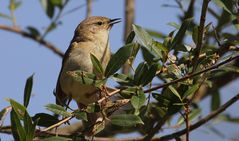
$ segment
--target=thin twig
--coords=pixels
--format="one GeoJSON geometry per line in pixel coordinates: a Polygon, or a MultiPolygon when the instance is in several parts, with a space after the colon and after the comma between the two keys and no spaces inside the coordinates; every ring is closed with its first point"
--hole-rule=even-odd
{"type": "Polygon", "coordinates": [[[68,121],[74,117],[75,116],[70,116],[66,118],[65,118],[59,122],[49,127],[42,130],[42,132],[45,132],[52,129],[57,127],[68,121]]]}
{"type": "MultiPolygon", "coordinates": [[[[219,114],[226,110],[229,107],[237,101],[239,100],[239,94],[238,94],[232,98],[226,102],[226,103],[221,106],[215,111],[212,112],[208,115],[200,120],[194,124],[191,125],[189,131],[195,130],[196,129],[209,121],[214,118],[219,114]]],[[[172,134],[167,135],[160,137],[160,140],[166,140],[175,139],[173,138],[178,137],[184,135],[187,131],[186,127],[185,129],[179,131],[172,134]]]]}
{"type": "Polygon", "coordinates": [[[183,77],[172,81],[167,83],[162,84],[158,86],[153,87],[149,89],[143,91],[146,93],[157,90],[161,88],[163,88],[176,83],[183,81],[196,76],[201,74],[215,69],[234,60],[239,59],[239,55],[236,56],[232,57],[231,57],[228,59],[224,61],[222,61],[222,62],[212,66],[205,69],[192,74],[188,74],[183,77]]]}
{"type": "Polygon", "coordinates": [[[36,36],[29,33],[20,29],[21,28],[7,26],[5,25],[0,25],[0,29],[3,30],[15,33],[23,36],[24,37],[31,39],[40,44],[49,49],[59,56],[62,57],[64,56],[64,53],[62,52],[55,46],[49,42],[43,39],[39,36],[36,36]]]}
{"type": "Polygon", "coordinates": [[[198,37],[196,45],[196,50],[195,55],[192,62],[193,66],[193,71],[192,71],[193,73],[196,69],[198,65],[198,61],[202,46],[204,31],[204,27],[206,19],[206,15],[208,7],[208,5],[210,1],[211,0],[203,0],[203,3],[201,12],[200,23],[198,33],[198,37]]]}

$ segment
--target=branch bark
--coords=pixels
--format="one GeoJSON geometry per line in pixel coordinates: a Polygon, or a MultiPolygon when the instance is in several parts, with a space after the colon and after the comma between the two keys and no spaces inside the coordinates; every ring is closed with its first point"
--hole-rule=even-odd
{"type": "Polygon", "coordinates": [[[87,8],[86,17],[90,17],[92,14],[92,0],[86,0],[87,2],[87,8]]]}
{"type": "Polygon", "coordinates": [[[36,42],[51,50],[54,53],[63,58],[64,54],[63,52],[62,52],[55,46],[51,43],[43,39],[39,36],[35,36],[27,32],[20,29],[21,28],[7,26],[5,25],[0,25],[0,29],[3,30],[18,34],[18,35],[22,35],[24,37],[31,39],[36,42]]]}
{"type": "Polygon", "coordinates": [[[195,71],[198,65],[198,62],[197,62],[201,51],[203,39],[204,31],[204,27],[206,19],[206,15],[208,7],[208,5],[211,0],[203,0],[203,3],[201,12],[200,23],[198,33],[198,37],[196,47],[196,51],[192,62],[193,64],[193,72],[195,71]]]}

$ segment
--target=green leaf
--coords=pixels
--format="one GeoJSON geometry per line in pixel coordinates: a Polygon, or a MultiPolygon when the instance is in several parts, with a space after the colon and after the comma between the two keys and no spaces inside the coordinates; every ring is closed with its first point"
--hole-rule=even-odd
{"type": "Polygon", "coordinates": [[[10,0],[9,10],[10,9],[11,11],[15,11],[18,7],[19,9],[20,4],[21,6],[21,1],[10,0]]]}
{"type": "Polygon", "coordinates": [[[216,92],[212,94],[211,103],[211,111],[217,110],[220,106],[221,104],[220,95],[219,91],[214,91],[216,92]]]}
{"type": "Polygon", "coordinates": [[[196,84],[194,85],[187,90],[184,94],[182,99],[184,99],[188,97],[190,95],[195,93],[199,88],[199,84],[196,84]]]}
{"type": "Polygon", "coordinates": [[[233,15],[232,7],[233,3],[232,0],[213,0],[214,2],[215,3],[220,7],[222,8],[230,14],[233,15]]]}
{"type": "Polygon", "coordinates": [[[169,100],[164,96],[161,94],[156,93],[152,93],[153,98],[155,98],[158,102],[160,105],[160,106],[164,107],[168,107],[170,103],[170,100],[169,100]]]}
{"type": "Polygon", "coordinates": [[[36,37],[41,35],[40,34],[40,33],[35,27],[29,26],[28,25],[27,29],[31,35],[36,37]]]}
{"type": "Polygon", "coordinates": [[[197,44],[198,38],[198,28],[200,27],[197,26],[195,26],[193,27],[192,38],[195,44],[197,44]]]}
{"type": "Polygon", "coordinates": [[[133,25],[133,29],[136,35],[136,41],[144,47],[145,47],[157,57],[159,58],[163,58],[162,52],[165,51],[169,50],[168,49],[160,43],[156,41],[154,41],[152,37],[141,27],[137,25],[133,25]]]}
{"type": "Polygon", "coordinates": [[[129,76],[124,74],[119,74],[117,73],[113,75],[112,79],[119,83],[121,85],[132,85],[132,83],[133,79],[129,76]]]}
{"type": "Polygon", "coordinates": [[[50,138],[45,138],[40,141],[72,141],[72,139],[63,137],[48,137],[50,138]]]}
{"type": "Polygon", "coordinates": [[[148,66],[146,62],[143,62],[139,64],[135,72],[134,79],[135,84],[137,85],[141,85],[145,86],[146,85],[150,82],[152,81],[152,80],[155,76],[156,72],[158,68],[158,64],[155,64],[148,66]]]}
{"type": "Polygon", "coordinates": [[[97,58],[97,57],[92,54],[90,54],[92,65],[93,63],[93,69],[95,74],[100,75],[98,76],[103,77],[104,73],[103,67],[102,66],[100,62],[97,58]]]}
{"type": "Polygon", "coordinates": [[[136,94],[139,88],[137,87],[128,87],[124,89],[120,92],[120,94],[121,96],[127,99],[131,98],[132,96],[136,94]]]}
{"type": "Polygon", "coordinates": [[[59,122],[58,118],[55,116],[49,115],[51,114],[42,113],[39,113],[35,114],[32,118],[32,119],[34,122],[38,121],[37,124],[39,126],[48,127],[59,122]]]}
{"type": "Polygon", "coordinates": [[[184,20],[180,28],[179,27],[179,31],[178,31],[173,39],[171,47],[173,50],[179,42],[181,42],[184,37],[185,34],[190,24],[193,19],[194,18],[189,18],[185,20],[184,20]]]}
{"type": "Polygon", "coordinates": [[[1,13],[0,12],[0,17],[10,20],[11,20],[11,17],[5,14],[1,13]]]}
{"type": "Polygon", "coordinates": [[[93,113],[100,112],[100,108],[99,104],[95,102],[96,103],[92,103],[88,105],[85,111],[88,113],[93,113]]]}
{"type": "Polygon", "coordinates": [[[45,12],[49,18],[53,18],[54,14],[54,9],[55,11],[54,6],[51,2],[50,0],[40,0],[40,2],[45,12]]]}
{"type": "Polygon", "coordinates": [[[145,30],[151,35],[151,36],[162,39],[166,37],[163,33],[156,31],[148,29],[145,30]]]}
{"type": "Polygon", "coordinates": [[[121,68],[122,65],[127,61],[131,54],[132,50],[132,48],[134,44],[132,43],[133,44],[128,44],[120,48],[111,58],[109,62],[106,67],[105,74],[106,77],[108,77],[112,75],[121,68]]]}
{"type": "Polygon", "coordinates": [[[10,103],[13,109],[16,113],[20,119],[23,119],[24,115],[26,111],[26,108],[24,106],[12,99],[8,99],[8,100],[10,103]]]}
{"type": "Polygon", "coordinates": [[[119,115],[113,115],[111,118],[111,123],[115,125],[126,127],[129,127],[134,126],[138,124],[144,124],[140,117],[135,115],[129,114],[121,114],[119,115]]]}
{"type": "Polygon", "coordinates": [[[128,44],[132,43],[135,36],[135,32],[133,31],[131,31],[127,38],[125,42],[125,44],[128,44]]]}
{"type": "Polygon", "coordinates": [[[33,76],[35,75],[32,75],[29,77],[28,78],[25,85],[24,94],[24,106],[27,107],[28,106],[31,95],[33,83],[33,76]]]}
{"type": "Polygon", "coordinates": [[[4,110],[3,108],[0,112],[0,126],[2,123],[3,117],[4,117],[7,111],[5,107],[4,110]]]}
{"type": "Polygon", "coordinates": [[[86,112],[79,111],[75,111],[74,114],[76,118],[80,120],[81,119],[85,121],[88,121],[86,112]]]}
{"type": "Polygon", "coordinates": [[[172,93],[180,99],[181,102],[182,100],[182,99],[180,95],[176,89],[172,86],[170,85],[168,88],[170,89],[172,93]]]}
{"type": "MultiPolygon", "coordinates": [[[[201,109],[195,109],[190,112],[192,113],[189,113],[189,121],[191,121],[195,118],[201,113],[201,109]]],[[[184,118],[181,116],[178,120],[177,125],[182,125],[184,122],[184,118]]]]}
{"type": "Polygon", "coordinates": [[[135,113],[135,115],[139,115],[139,110],[144,104],[146,100],[146,97],[143,91],[142,90],[138,90],[137,95],[132,96],[131,100],[130,100],[133,107],[134,107],[135,111],[134,115],[135,113]]]}
{"type": "Polygon", "coordinates": [[[139,64],[135,71],[134,77],[134,81],[136,85],[140,85],[142,83],[143,79],[144,75],[143,77],[144,74],[148,74],[147,71],[148,71],[148,67],[146,62],[143,62],[139,64]]]}
{"type": "Polygon", "coordinates": [[[97,79],[96,75],[91,73],[85,72],[81,70],[78,70],[74,71],[68,71],[67,74],[72,77],[76,82],[77,80],[80,84],[91,85],[92,85],[96,87],[100,87],[101,85],[105,84],[107,79],[97,80],[97,79]]]}
{"type": "Polygon", "coordinates": [[[61,115],[64,117],[68,117],[72,116],[72,114],[68,112],[64,109],[65,108],[59,105],[53,104],[49,104],[45,106],[47,110],[48,110],[56,114],[61,115]]]}
{"type": "Polygon", "coordinates": [[[32,119],[29,115],[27,111],[25,112],[27,113],[25,113],[23,121],[24,121],[24,128],[26,132],[26,140],[28,141],[32,141],[34,137],[35,133],[35,128],[38,121],[37,119],[34,123],[33,123],[32,119]]]}
{"type": "Polygon", "coordinates": [[[26,133],[22,125],[21,124],[20,119],[15,110],[13,109],[10,113],[11,125],[12,133],[14,134],[12,134],[14,138],[14,140],[19,141],[26,141],[26,133]]]}
{"type": "Polygon", "coordinates": [[[50,0],[50,1],[53,6],[58,6],[56,7],[62,8],[63,4],[62,0],[50,0]]]}

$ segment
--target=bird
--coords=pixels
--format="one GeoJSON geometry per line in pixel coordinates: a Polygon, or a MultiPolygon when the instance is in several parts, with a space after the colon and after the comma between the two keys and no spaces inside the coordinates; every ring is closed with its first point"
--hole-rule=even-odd
{"type": "MultiPolygon", "coordinates": [[[[56,103],[62,106],[66,106],[68,101],[71,99],[75,100],[79,108],[80,109],[84,108],[88,105],[97,101],[100,97],[96,87],[92,85],[82,84],[74,79],[66,72],[79,70],[90,73],[94,73],[93,66],[90,55],[93,54],[101,63],[103,68],[105,68],[109,61],[111,56],[111,53],[109,43],[109,33],[113,25],[120,22],[120,18],[111,19],[106,17],[100,16],[92,16],[83,20],[76,28],[72,39],[69,46],[64,55],[62,62],[62,66],[57,81],[55,94],[56,98],[56,103]]],[[[91,122],[95,122],[97,117],[92,117],[94,118],[90,118],[91,122]]]]}

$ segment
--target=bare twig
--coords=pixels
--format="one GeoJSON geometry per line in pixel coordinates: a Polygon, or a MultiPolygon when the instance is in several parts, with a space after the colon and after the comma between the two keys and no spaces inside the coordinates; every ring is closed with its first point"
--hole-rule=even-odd
{"type": "MultiPolygon", "coordinates": [[[[194,124],[191,125],[189,130],[191,131],[196,129],[209,121],[214,118],[219,114],[226,110],[229,107],[237,101],[239,100],[239,94],[238,94],[232,98],[226,102],[226,103],[221,106],[216,110],[212,112],[208,115],[200,120],[194,124]]],[[[167,135],[160,137],[160,140],[169,140],[174,138],[177,137],[184,135],[187,131],[186,127],[185,129],[179,131],[172,134],[167,135]]]]}
{"type": "Polygon", "coordinates": [[[201,51],[203,39],[204,31],[204,27],[206,19],[206,15],[208,7],[208,5],[210,1],[211,0],[203,0],[203,3],[201,12],[200,23],[198,33],[198,39],[196,45],[196,50],[195,55],[192,62],[193,68],[193,72],[195,71],[198,65],[198,62],[197,62],[201,51]]]}
{"type": "Polygon", "coordinates": [[[172,81],[167,83],[162,84],[158,86],[153,87],[149,89],[143,91],[146,93],[163,88],[176,83],[186,80],[190,78],[192,78],[203,73],[205,73],[209,71],[213,70],[221,66],[230,62],[234,60],[239,59],[239,55],[236,56],[232,57],[231,57],[228,59],[224,61],[222,61],[222,62],[212,66],[200,71],[196,72],[197,73],[188,74],[183,77],[172,81]]]}
{"type": "Polygon", "coordinates": [[[70,116],[66,118],[65,118],[59,122],[49,127],[42,130],[42,132],[45,132],[52,129],[57,127],[63,124],[64,123],[65,123],[74,117],[75,116],[70,116]]]}
{"type": "Polygon", "coordinates": [[[7,26],[5,25],[0,25],[0,29],[3,30],[15,33],[23,36],[27,38],[31,39],[40,44],[49,49],[59,56],[62,57],[64,56],[64,53],[62,52],[55,46],[49,42],[43,39],[39,36],[36,36],[29,33],[20,29],[21,28],[7,26]]]}
{"type": "Polygon", "coordinates": [[[86,0],[87,4],[87,6],[86,17],[90,17],[92,14],[92,0],[86,0]]]}

